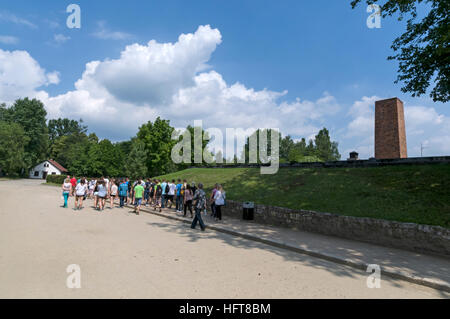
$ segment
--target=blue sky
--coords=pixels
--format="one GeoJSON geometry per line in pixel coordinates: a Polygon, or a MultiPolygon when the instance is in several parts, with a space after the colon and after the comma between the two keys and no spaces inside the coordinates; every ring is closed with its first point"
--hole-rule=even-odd
{"type": "MultiPolygon", "coordinates": [[[[40,69],[26,77],[31,80],[17,79],[18,83],[7,83],[0,90],[0,99],[6,102],[25,94],[40,96],[48,108],[49,116],[82,117],[99,136],[116,140],[126,139],[135,134],[139,125],[159,115],[172,120],[174,125],[185,126],[195,119],[204,119],[204,127],[249,127],[274,125],[295,138],[312,136],[323,126],[329,127],[333,139],[339,141],[341,154],[346,158],[350,150],[357,149],[363,158],[373,156],[373,113],[373,102],[379,98],[399,97],[405,104],[409,156],[420,156],[420,142],[427,146],[425,155],[450,155],[450,117],[449,104],[435,103],[426,96],[414,98],[400,91],[401,84],[394,84],[398,64],[385,58],[392,53],[390,46],[393,39],[403,32],[405,25],[394,18],[382,19],[381,29],[369,29],[366,24],[367,14],[365,4],[353,10],[348,1],[268,1],[264,0],[128,1],[17,1],[0,4],[0,49],[4,52],[26,51],[30,57],[13,56],[19,71],[26,66],[30,69],[38,65],[40,69]],[[127,45],[137,44],[136,50],[147,48],[147,57],[166,56],[164,52],[149,46],[148,41],[176,44],[181,34],[198,35],[198,43],[175,55],[185,61],[180,64],[175,60],[154,77],[122,71],[121,56],[127,45]],[[71,2],[81,6],[81,29],[68,29],[66,8],[71,2]],[[74,83],[81,79],[87,63],[97,60],[101,65],[76,88],[74,83]],[[156,100],[144,92],[156,89],[168,93],[156,100]],[[105,92],[103,97],[88,90],[98,85],[105,92]],[[24,90],[5,93],[13,85],[24,90]],[[208,76],[205,83],[196,77],[202,73],[208,76]],[[209,26],[202,34],[196,32],[200,26],[209,26]],[[221,88],[207,90],[202,83],[221,88]],[[122,114],[139,113],[124,120],[122,114]],[[174,71],[173,64],[188,71],[174,71]],[[112,115],[103,119],[98,116],[104,112],[112,115]],[[266,117],[256,116],[259,107],[266,117]],[[192,104],[184,114],[186,100],[192,104]],[[125,92],[136,92],[136,100],[125,92]],[[117,61],[116,65],[103,62],[110,60],[117,61]],[[78,108],[77,103],[90,106],[78,108]],[[139,86],[148,82],[149,88],[139,86]],[[21,58],[34,60],[22,62],[21,58]]],[[[160,68],[154,64],[148,73],[160,68]]]]}

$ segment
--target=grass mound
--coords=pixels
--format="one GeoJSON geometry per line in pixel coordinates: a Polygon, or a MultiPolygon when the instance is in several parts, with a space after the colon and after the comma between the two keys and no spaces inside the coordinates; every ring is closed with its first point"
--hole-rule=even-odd
{"type": "Polygon", "coordinates": [[[253,201],[260,204],[333,213],[350,216],[367,217],[440,226],[450,228],[450,165],[414,165],[361,168],[287,168],[280,169],[276,175],[261,175],[258,168],[193,168],[158,177],[169,179],[186,179],[190,182],[202,182],[207,190],[211,189],[216,182],[223,185],[226,191],[228,199],[240,201],[253,201]]]}

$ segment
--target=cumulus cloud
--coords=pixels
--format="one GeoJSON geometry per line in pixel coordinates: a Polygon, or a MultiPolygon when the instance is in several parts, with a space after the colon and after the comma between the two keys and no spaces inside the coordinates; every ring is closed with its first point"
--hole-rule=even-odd
{"type": "Polygon", "coordinates": [[[25,51],[5,51],[0,48],[0,98],[2,102],[10,103],[18,98],[27,96],[34,97],[38,92],[38,88],[52,84],[57,84],[59,81],[59,73],[55,72],[48,73],[25,51]]]}
{"type": "Polygon", "coordinates": [[[132,44],[125,48],[118,59],[88,62],[82,76],[75,84],[76,90],[54,97],[44,97],[49,113],[55,116],[66,116],[81,117],[97,131],[102,131],[118,138],[127,138],[135,133],[138,126],[158,116],[170,119],[173,126],[184,127],[197,119],[203,120],[205,128],[214,127],[223,129],[227,127],[244,128],[279,128],[283,133],[301,136],[310,136],[316,133],[324,123],[324,118],[335,114],[341,109],[334,97],[326,93],[315,101],[297,99],[292,102],[279,102],[279,98],[288,93],[268,90],[255,90],[237,82],[231,85],[225,81],[222,75],[213,70],[208,70],[207,62],[222,40],[220,31],[207,25],[198,27],[195,33],[181,34],[175,43],[159,43],[153,40],[144,45],[132,44]]]}
{"type": "MultiPolygon", "coordinates": [[[[160,116],[170,120],[173,127],[185,127],[193,124],[194,120],[202,120],[204,128],[219,128],[225,133],[225,128],[279,128],[284,135],[290,134],[294,139],[302,137],[311,138],[324,126],[330,129],[332,138],[339,141],[344,159],[349,151],[357,150],[362,158],[373,157],[374,123],[374,106],[377,96],[363,97],[349,108],[346,115],[343,106],[330,94],[325,92],[315,100],[296,99],[289,101],[282,101],[288,91],[277,92],[268,89],[256,90],[240,82],[229,83],[207,63],[222,40],[221,32],[206,25],[198,28],[194,33],[181,34],[174,43],[162,43],[152,40],[145,44],[132,44],[125,47],[118,58],[88,62],[81,76],[75,83],[75,89],[53,97],[40,88],[59,83],[60,76],[59,72],[47,72],[25,51],[0,51],[0,100],[10,101],[23,96],[37,97],[43,101],[50,118],[62,117],[83,118],[86,124],[101,137],[113,140],[123,140],[135,135],[139,126],[160,116]],[[334,128],[336,115],[343,119],[338,128],[334,128]]],[[[405,105],[408,151],[411,156],[417,155],[417,145],[422,141],[427,144],[429,155],[448,153],[450,130],[450,119],[431,107],[405,105]]]]}

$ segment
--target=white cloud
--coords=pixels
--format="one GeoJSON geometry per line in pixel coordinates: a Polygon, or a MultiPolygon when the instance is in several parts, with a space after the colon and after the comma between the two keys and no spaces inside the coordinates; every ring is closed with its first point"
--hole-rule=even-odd
{"type": "Polygon", "coordinates": [[[106,26],[106,22],[104,21],[100,21],[96,24],[98,24],[98,30],[92,34],[95,37],[100,39],[111,40],[124,40],[132,38],[132,35],[128,33],[119,31],[112,31],[107,29],[106,26]]]}
{"type": "Polygon", "coordinates": [[[55,34],[54,36],[54,40],[57,44],[61,44],[67,42],[69,39],[70,41],[70,36],[65,36],[62,34],[55,34]]]}
{"type": "Polygon", "coordinates": [[[25,51],[5,51],[0,49],[0,98],[2,102],[10,103],[18,98],[28,96],[32,97],[36,95],[38,87],[45,86],[51,84],[55,84],[59,82],[59,73],[56,72],[48,73],[25,51]]]}
{"type": "Polygon", "coordinates": [[[184,127],[197,119],[203,120],[204,128],[215,127],[223,129],[227,127],[244,128],[279,128],[287,134],[302,136],[313,136],[324,125],[323,119],[337,113],[340,108],[335,98],[327,93],[315,101],[296,99],[293,103],[277,101],[288,92],[276,92],[265,89],[257,91],[240,83],[228,84],[219,73],[213,70],[207,71],[207,64],[216,48],[223,41],[220,32],[207,25],[199,27],[195,33],[181,34],[176,43],[159,43],[153,40],[144,45],[133,44],[126,47],[118,59],[88,62],[82,76],[75,84],[76,90],[59,96],[46,98],[45,103],[53,116],[71,116],[75,118],[82,117],[92,129],[110,134],[118,139],[133,136],[140,125],[159,116],[170,119],[172,124],[177,127],[184,127]]]}
{"type": "Polygon", "coordinates": [[[348,125],[348,129],[346,133],[345,137],[352,138],[350,137],[374,136],[374,109],[375,101],[382,99],[376,96],[368,97],[364,96],[361,100],[354,102],[349,111],[348,114],[352,119],[348,125]]]}
{"type": "Polygon", "coordinates": [[[4,36],[0,35],[0,43],[7,44],[16,44],[20,41],[19,40],[17,37],[11,36],[4,36]]]}
{"type": "Polygon", "coordinates": [[[22,25],[29,27],[33,29],[36,29],[37,27],[35,24],[23,18],[17,16],[11,13],[4,11],[2,12],[0,12],[0,21],[10,22],[15,24],[22,25]]]}
{"type": "MultiPolygon", "coordinates": [[[[343,158],[347,157],[349,151],[357,150],[362,158],[373,157],[374,123],[374,106],[377,96],[363,97],[349,108],[346,118],[342,113],[342,107],[333,96],[326,92],[315,100],[305,100],[298,98],[292,101],[279,101],[286,95],[286,91],[278,92],[267,89],[255,90],[239,82],[229,83],[207,63],[222,40],[219,30],[207,26],[201,26],[193,33],[180,35],[175,43],[159,43],[153,40],[145,44],[134,44],[126,46],[117,59],[108,59],[88,62],[80,78],[76,81],[74,90],[53,97],[39,87],[59,83],[60,76],[58,72],[47,72],[25,51],[0,51],[0,100],[12,101],[16,98],[25,96],[36,97],[44,102],[50,118],[58,117],[83,118],[86,124],[101,137],[117,140],[127,139],[135,134],[140,125],[159,116],[170,120],[173,127],[185,127],[197,119],[202,120],[205,128],[279,128],[284,135],[289,134],[294,138],[311,138],[324,126],[328,128],[333,139],[340,142],[343,158]],[[337,125],[335,119],[338,115],[341,120],[337,125]]],[[[405,105],[408,151],[410,156],[421,155],[417,148],[421,141],[427,144],[427,155],[448,154],[448,144],[450,133],[450,119],[430,107],[405,105]]]]}

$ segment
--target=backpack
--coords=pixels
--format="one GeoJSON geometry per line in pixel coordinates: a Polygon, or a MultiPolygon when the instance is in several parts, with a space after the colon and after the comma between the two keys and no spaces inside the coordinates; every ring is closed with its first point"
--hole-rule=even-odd
{"type": "Polygon", "coordinates": [[[154,186],[156,187],[156,194],[157,196],[161,196],[162,192],[162,187],[159,185],[154,186]]]}
{"type": "Polygon", "coordinates": [[[155,190],[155,186],[157,186],[155,184],[151,183],[149,189],[151,195],[153,195],[155,190]]]}
{"type": "Polygon", "coordinates": [[[170,187],[168,183],[167,183],[165,187],[165,193],[167,196],[170,190],[170,187]]]}

